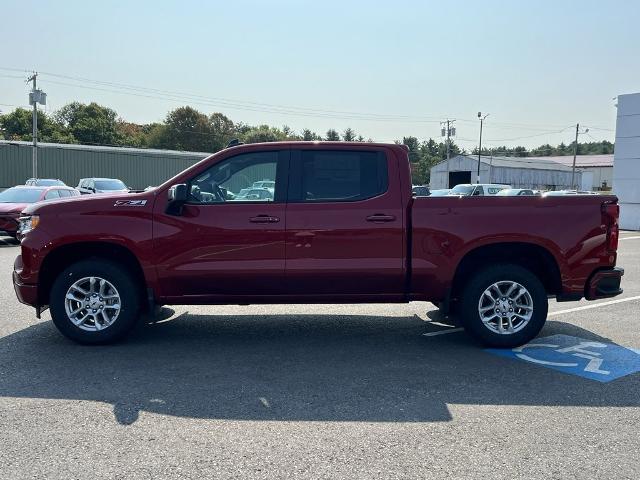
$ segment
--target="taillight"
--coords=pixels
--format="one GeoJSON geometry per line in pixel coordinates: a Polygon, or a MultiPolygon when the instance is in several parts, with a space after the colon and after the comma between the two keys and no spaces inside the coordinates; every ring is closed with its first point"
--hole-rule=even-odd
{"type": "Polygon", "coordinates": [[[607,229],[607,239],[606,243],[608,251],[613,252],[617,251],[618,246],[619,234],[618,217],[619,219],[619,205],[612,203],[606,203],[602,205],[602,211],[607,229]]]}

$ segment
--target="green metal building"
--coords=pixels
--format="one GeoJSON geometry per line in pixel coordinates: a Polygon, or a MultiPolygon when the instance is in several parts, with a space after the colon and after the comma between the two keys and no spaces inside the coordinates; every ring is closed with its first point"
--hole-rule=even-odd
{"type": "MultiPolygon", "coordinates": [[[[159,185],[181,171],[210,155],[210,153],[115,147],[44,143],[38,143],[38,178],[58,178],[70,186],[76,186],[80,178],[101,177],[118,178],[131,188],[136,189],[159,185]]],[[[0,189],[23,184],[27,179],[32,177],[32,144],[28,142],[0,140],[0,189]]]]}

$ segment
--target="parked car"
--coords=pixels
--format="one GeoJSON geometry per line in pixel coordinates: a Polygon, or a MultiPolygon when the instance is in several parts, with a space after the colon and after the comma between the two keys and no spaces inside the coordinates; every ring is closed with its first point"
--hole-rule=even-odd
{"type": "Polygon", "coordinates": [[[67,186],[64,182],[59,179],[43,179],[29,178],[25,183],[26,186],[67,186]]]}
{"type": "Polygon", "coordinates": [[[415,196],[429,196],[430,194],[430,190],[428,186],[420,185],[415,185],[413,186],[412,187],[412,194],[415,196]]]}
{"type": "Polygon", "coordinates": [[[450,192],[452,190],[448,189],[434,189],[436,190],[431,190],[429,195],[430,197],[434,197],[447,196],[450,192]]]}
{"type": "Polygon", "coordinates": [[[227,200],[248,201],[252,201],[259,200],[268,201],[273,200],[273,193],[269,189],[265,188],[251,188],[247,189],[244,189],[236,196],[232,198],[227,197],[227,200]]]}
{"type": "Polygon", "coordinates": [[[500,190],[511,188],[511,185],[491,184],[459,184],[452,188],[448,195],[453,196],[483,196],[496,195],[500,190]]]}
{"type": "Polygon", "coordinates": [[[271,180],[261,180],[263,181],[258,181],[253,183],[252,187],[255,188],[262,188],[267,189],[273,194],[275,187],[275,181],[271,180]]]}
{"type": "Polygon", "coordinates": [[[556,196],[577,195],[600,195],[596,192],[588,191],[566,190],[558,190],[554,191],[548,191],[543,194],[543,196],[556,196]]]}
{"type": "Polygon", "coordinates": [[[499,191],[496,195],[499,196],[538,196],[541,194],[531,189],[507,188],[499,191]]]}
{"type": "Polygon", "coordinates": [[[623,270],[616,267],[619,209],[615,195],[544,198],[524,197],[514,203],[493,197],[412,197],[408,150],[403,145],[347,142],[283,142],[237,146],[220,151],[187,169],[153,191],[110,196],[90,195],[66,202],[40,203],[25,208],[20,253],[15,262],[13,281],[19,301],[35,307],[37,316],[48,305],[55,325],[65,336],[82,343],[94,344],[114,341],[129,333],[142,312],[163,304],[348,303],[431,301],[457,316],[465,328],[483,343],[496,347],[515,347],[536,337],[546,321],[549,296],[561,301],[592,300],[620,295],[623,270]],[[227,200],[220,190],[250,178],[253,171],[273,170],[275,185],[273,201],[247,203],[227,200]]]}
{"type": "Polygon", "coordinates": [[[0,192],[0,233],[16,238],[20,218],[24,209],[30,204],[41,201],[79,196],[79,192],[75,189],[66,186],[62,187],[56,186],[52,187],[34,186],[16,186],[0,192]]]}
{"type": "Polygon", "coordinates": [[[82,194],[122,193],[126,193],[130,190],[120,179],[102,178],[84,178],[79,181],[77,188],[82,194]]]}

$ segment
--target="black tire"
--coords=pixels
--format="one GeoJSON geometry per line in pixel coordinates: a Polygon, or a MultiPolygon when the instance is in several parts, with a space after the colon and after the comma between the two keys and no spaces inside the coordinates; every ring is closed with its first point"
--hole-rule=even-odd
{"type": "Polygon", "coordinates": [[[462,325],[472,336],[488,346],[499,348],[511,348],[525,344],[537,336],[546,321],[548,309],[548,300],[546,290],[537,276],[521,266],[509,264],[502,264],[484,268],[478,272],[463,286],[460,296],[459,314],[462,325]],[[521,330],[506,334],[501,334],[493,331],[487,327],[481,318],[479,310],[479,303],[485,290],[495,283],[503,281],[516,282],[527,290],[533,302],[533,312],[530,319],[521,330]]]}
{"type": "Polygon", "coordinates": [[[135,325],[139,317],[140,309],[140,302],[139,287],[134,281],[131,274],[119,264],[100,259],[89,259],[73,264],[60,273],[54,282],[50,294],[50,309],[53,322],[61,333],[70,339],[83,344],[103,344],[115,342],[125,337],[135,325]],[[65,307],[65,299],[68,289],[78,280],[93,276],[103,278],[112,284],[118,291],[120,298],[120,311],[116,319],[110,326],[98,331],[90,331],[84,330],[74,325],[68,316],[65,307]]]}

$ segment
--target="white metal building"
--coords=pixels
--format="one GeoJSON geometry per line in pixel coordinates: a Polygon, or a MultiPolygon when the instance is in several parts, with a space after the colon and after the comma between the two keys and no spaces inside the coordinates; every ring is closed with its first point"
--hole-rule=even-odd
{"type": "Polygon", "coordinates": [[[640,230],[640,93],[618,96],[618,106],[616,126],[615,153],[613,180],[613,191],[619,197],[620,210],[620,227],[624,229],[640,230]]]}
{"type": "MultiPolygon", "coordinates": [[[[556,162],[538,157],[498,157],[482,156],[480,163],[480,183],[487,183],[508,184],[515,188],[527,188],[551,190],[571,189],[572,168],[556,162]]],[[[432,189],[450,188],[460,183],[476,183],[477,179],[478,157],[473,155],[458,155],[448,160],[442,161],[431,168],[430,185],[432,189]]],[[[582,171],[576,169],[574,182],[578,187],[582,186],[582,171]]]]}
{"type": "MultiPolygon", "coordinates": [[[[578,155],[576,158],[576,168],[582,172],[582,189],[596,191],[612,189],[613,179],[614,154],[600,154],[598,155],[578,155]]],[[[539,158],[556,162],[572,168],[573,158],[572,154],[566,156],[559,156],[539,157],[539,158]]]]}

